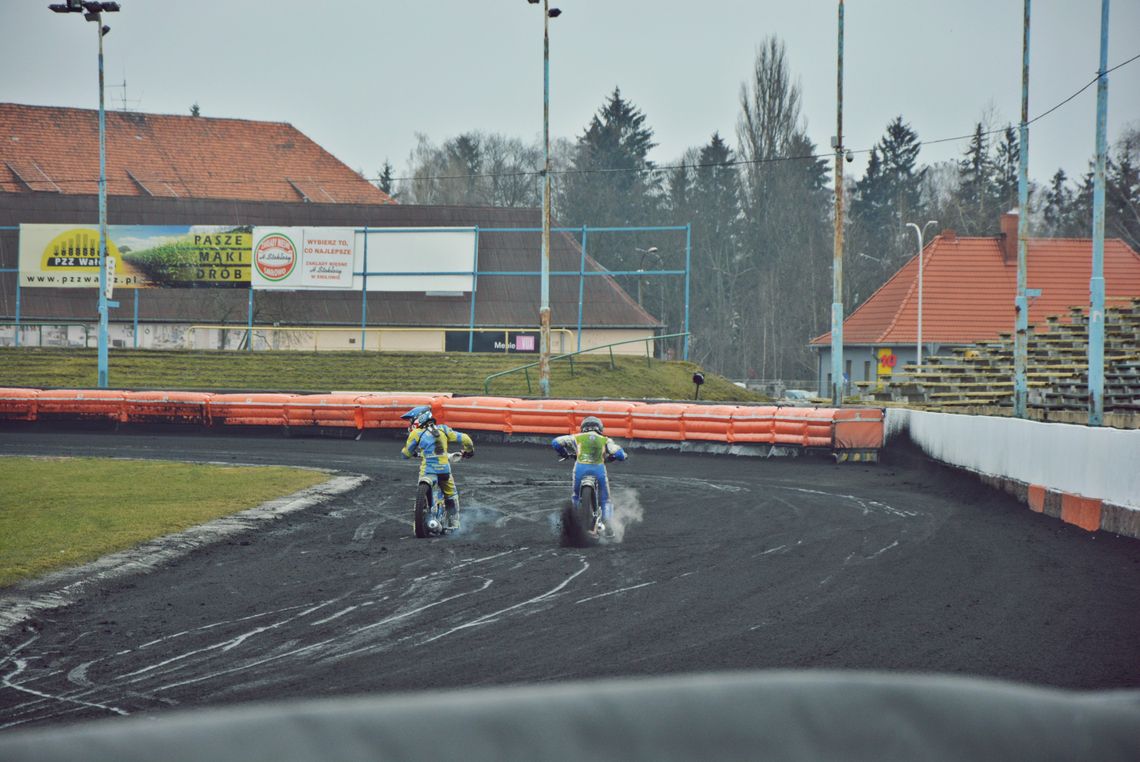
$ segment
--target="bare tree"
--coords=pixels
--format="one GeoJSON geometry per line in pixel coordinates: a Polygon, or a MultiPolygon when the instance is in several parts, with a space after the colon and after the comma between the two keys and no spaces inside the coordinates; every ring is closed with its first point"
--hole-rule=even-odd
{"type": "Polygon", "coordinates": [[[739,353],[746,373],[768,378],[805,378],[814,376],[814,362],[806,343],[827,325],[829,236],[826,231],[829,210],[825,167],[807,133],[801,110],[800,87],[792,81],[782,41],[772,36],[760,46],[751,79],[741,87],[741,114],[737,128],[740,157],[744,160],[742,189],[744,222],[743,249],[749,273],[741,287],[750,298],[741,304],[742,339],[739,353]]]}

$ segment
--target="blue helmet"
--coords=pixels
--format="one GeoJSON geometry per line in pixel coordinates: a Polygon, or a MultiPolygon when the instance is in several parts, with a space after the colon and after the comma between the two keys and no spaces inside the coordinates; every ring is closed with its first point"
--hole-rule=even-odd
{"type": "Polygon", "coordinates": [[[422,405],[413,408],[401,416],[401,418],[409,421],[409,428],[414,427],[425,427],[434,422],[434,416],[431,407],[427,405],[422,405]]]}

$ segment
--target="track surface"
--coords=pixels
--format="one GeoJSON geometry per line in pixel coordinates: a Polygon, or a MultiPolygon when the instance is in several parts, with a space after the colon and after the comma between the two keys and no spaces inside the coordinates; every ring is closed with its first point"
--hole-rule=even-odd
{"type": "Polygon", "coordinates": [[[967,477],[926,462],[905,448],[888,452],[880,465],[834,464],[828,459],[688,455],[630,447],[631,460],[609,467],[624,532],[621,541],[586,550],[560,546],[556,516],[569,488],[569,468],[542,445],[478,443],[477,457],[458,466],[464,529],[452,538],[415,540],[410,522],[415,466],[399,458],[399,441],[0,431],[1,454],[83,455],[318,466],[367,475],[371,481],[352,493],[193,553],[158,571],[94,586],[85,599],[12,630],[0,642],[0,730],[223,703],[616,676],[775,668],[867,669],[968,674],[1070,688],[1140,687],[1140,541],[1089,533],[1042,516],[967,477]]]}

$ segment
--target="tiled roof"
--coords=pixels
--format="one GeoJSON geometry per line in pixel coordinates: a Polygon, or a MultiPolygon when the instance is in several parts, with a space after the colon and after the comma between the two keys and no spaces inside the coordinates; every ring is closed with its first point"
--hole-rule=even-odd
{"type": "MultiPolygon", "coordinates": [[[[248,120],[106,111],[107,196],[141,196],[334,203],[391,204],[392,199],[289,124],[248,120]]],[[[0,193],[97,194],[99,173],[98,110],[46,107],[0,103],[0,193]]]]}
{"type": "MultiPolygon", "coordinates": [[[[997,339],[1001,333],[1012,333],[1015,326],[1014,302],[1017,288],[1017,256],[1007,255],[1003,237],[956,237],[950,230],[932,240],[923,251],[922,341],[950,345],[997,339]]],[[[1071,307],[1089,307],[1092,239],[1029,239],[1026,257],[1027,289],[1041,289],[1041,296],[1030,300],[1029,324],[1042,326],[1047,316],[1067,314],[1071,307]]],[[[844,321],[843,338],[844,344],[905,344],[917,341],[918,285],[918,256],[911,259],[844,321]]],[[[1116,238],[1104,243],[1104,277],[1107,303],[1140,296],[1140,255],[1116,238]]],[[[814,345],[830,344],[830,331],[810,341],[814,345]]]]}

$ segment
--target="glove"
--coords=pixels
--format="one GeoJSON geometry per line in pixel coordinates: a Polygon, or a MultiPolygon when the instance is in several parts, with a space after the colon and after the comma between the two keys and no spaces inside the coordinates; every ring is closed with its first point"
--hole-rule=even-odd
{"type": "Polygon", "coordinates": [[[473,450],[468,451],[464,450],[462,454],[463,459],[468,459],[473,458],[475,454],[473,450]]]}

